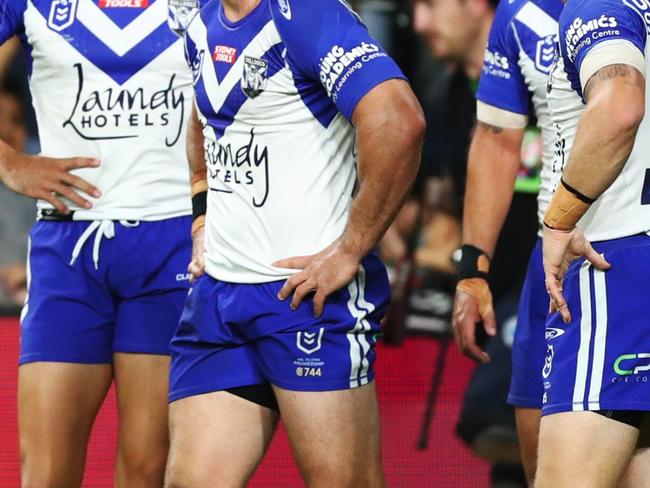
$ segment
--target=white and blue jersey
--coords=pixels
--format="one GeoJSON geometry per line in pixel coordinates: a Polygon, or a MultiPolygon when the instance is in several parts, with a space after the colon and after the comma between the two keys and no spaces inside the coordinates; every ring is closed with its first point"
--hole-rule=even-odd
{"type": "MultiPolygon", "coordinates": [[[[585,108],[583,89],[593,74],[607,65],[623,63],[632,65],[645,76],[648,70],[647,53],[649,28],[645,18],[650,19],[650,4],[644,0],[607,0],[596,2],[588,2],[584,0],[571,0],[564,9],[560,28],[559,59],[550,76],[548,98],[557,132],[556,149],[553,165],[553,191],[557,188],[564,166],[569,160],[579,120],[585,108]]],[[[650,152],[650,121],[646,118],[640,126],[632,152],[623,170],[616,180],[596,201],[578,224],[589,240],[598,241],[619,238],[650,230],[650,173],[648,169],[647,156],[650,152]]],[[[650,99],[646,95],[646,111],[650,99]]]]}
{"type": "Polygon", "coordinates": [[[288,272],[271,266],[273,262],[286,256],[316,254],[339,237],[344,231],[356,182],[354,130],[350,122],[358,102],[379,83],[404,76],[343,0],[263,0],[240,22],[228,21],[220,2],[214,0],[206,4],[188,28],[186,38],[188,60],[194,71],[197,109],[204,125],[205,151],[209,190],[206,223],[206,273],[194,284],[171,346],[170,400],[246,385],[269,383],[291,390],[324,391],[361,387],[374,380],[375,345],[390,296],[386,270],[377,256],[371,253],[363,259],[359,272],[349,285],[328,296],[323,316],[313,317],[313,297],[307,297],[295,311],[276,297],[288,272]]]}
{"type": "Polygon", "coordinates": [[[205,245],[207,273],[218,279],[236,283],[260,283],[281,280],[291,274],[290,270],[274,268],[271,263],[288,256],[315,254],[342,235],[347,220],[357,178],[355,164],[355,135],[351,120],[356,105],[370,90],[386,80],[404,77],[400,70],[368,32],[358,17],[343,0],[298,1],[262,0],[251,13],[237,23],[228,20],[219,1],[208,2],[186,31],[186,56],[193,70],[198,113],[204,125],[205,151],[209,189],[205,245]]]}
{"type": "MultiPolygon", "coordinates": [[[[479,121],[495,126],[515,129],[526,127],[531,109],[536,115],[542,143],[541,174],[538,197],[538,214],[540,225],[551,196],[550,180],[555,132],[546,100],[548,74],[553,64],[558,27],[557,20],[563,7],[562,0],[517,0],[510,2],[503,1],[499,3],[491,29],[477,96],[477,117],[479,121]]],[[[512,373],[508,402],[513,405],[526,408],[541,408],[543,387],[539,374],[543,366],[545,350],[544,325],[548,308],[548,301],[545,291],[540,242],[538,243],[531,256],[520,297],[515,336],[512,353],[512,373]]],[[[523,172],[528,173],[531,169],[525,168],[523,172]]]]}
{"type": "MultiPolygon", "coordinates": [[[[50,157],[95,157],[101,161],[101,167],[73,172],[98,187],[103,194],[89,211],[68,202],[76,220],[120,219],[139,220],[161,220],[190,214],[189,179],[185,154],[186,122],[191,109],[192,77],[183,59],[183,43],[168,27],[168,0],[0,0],[0,43],[15,35],[19,36],[26,49],[30,74],[30,87],[37,119],[42,155],[50,157]]],[[[45,202],[39,202],[39,208],[52,208],[45,202]]]]}
{"type": "MultiPolygon", "coordinates": [[[[129,353],[169,354],[169,343],[178,322],[188,287],[186,267],[191,257],[189,175],[186,155],[186,123],[192,106],[192,76],[183,57],[183,41],[168,28],[168,0],[0,0],[0,43],[17,34],[25,47],[30,73],[30,86],[38,124],[42,155],[55,158],[94,157],[101,161],[101,167],[73,171],[103,191],[89,211],[66,201],[76,222],[63,222],[63,216],[53,216],[49,203],[38,202],[41,218],[30,232],[29,271],[29,296],[22,314],[20,362],[57,361],[80,363],[112,363],[114,352],[129,353]]],[[[185,0],[184,9],[176,8],[175,27],[180,30],[193,11],[191,1],[185,0]]]]}
{"type": "MultiPolygon", "coordinates": [[[[601,195],[578,224],[593,243],[596,251],[603,254],[613,267],[605,272],[597,270],[583,259],[572,263],[563,279],[563,292],[572,315],[572,322],[565,325],[558,313],[550,315],[546,325],[546,359],[542,374],[545,389],[543,413],[591,410],[650,410],[649,370],[650,342],[647,332],[648,304],[650,300],[650,215],[649,172],[647,158],[650,153],[650,126],[646,117],[639,128],[633,149],[622,171],[611,186],[601,195]]],[[[558,132],[554,165],[554,184],[559,181],[565,164],[569,161],[579,121],[585,110],[584,90],[591,77],[606,66],[624,64],[634,67],[646,78],[648,66],[648,37],[650,30],[650,3],[645,0],[569,0],[560,18],[559,58],[549,81],[549,103],[558,132]]],[[[646,90],[646,113],[649,98],[646,90]]]]}
{"type": "Polygon", "coordinates": [[[551,196],[550,180],[553,151],[554,132],[546,99],[546,89],[549,72],[553,63],[557,33],[557,21],[563,5],[561,0],[516,0],[499,2],[490,33],[477,95],[477,117],[479,121],[504,128],[525,128],[532,108],[536,114],[538,126],[541,130],[542,152],[541,184],[538,195],[538,215],[541,223],[551,196]]]}

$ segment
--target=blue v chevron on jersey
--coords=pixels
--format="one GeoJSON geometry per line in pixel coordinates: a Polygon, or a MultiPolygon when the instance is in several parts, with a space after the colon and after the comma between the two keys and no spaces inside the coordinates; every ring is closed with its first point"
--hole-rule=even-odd
{"type": "Polygon", "coordinates": [[[92,0],[57,0],[51,1],[33,0],[33,5],[42,16],[48,19],[47,27],[61,34],[62,38],[70,44],[93,64],[121,85],[178,40],[168,27],[167,22],[168,9],[166,0],[152,0],[147,8],[100,8],[101,0],[97,4],[92,0]],[[114,69],[119,65],[124,67],[120,69],[114,69]]]}
{"type": "Polygon", "coordinates": [[[307,255],[320,251],[340,236],[346,223],[356,178],[353,128],[350,122],[357,105],[368,92],[381,83],[405,76],[346,4],[338,0],[262,0],[245,18],[233,22],[227,18],[219,1],[206,3],[189,26],[185,35],[187,60],[193,71],[197,110],[205,128],[205,152],[209,189],[208,205],[213,216],[206,226],[207,272],[218,279],[236,283],[257,283],[278,280],[287,276],[287,270],[273,267],[272,263],[287,255],[307,255]]]}

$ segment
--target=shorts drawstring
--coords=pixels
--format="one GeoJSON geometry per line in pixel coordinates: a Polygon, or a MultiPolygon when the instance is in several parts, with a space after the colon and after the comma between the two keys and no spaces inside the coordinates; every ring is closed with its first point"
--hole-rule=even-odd
{"type": "MultiPolygon", "coordinates": [[[[112,239],[115,237],[115,223],[111,220],[97,220],[91,222],[85,231],[81,234],[74,247],[71,258],[70,265],[74,264],[79,256],[83,247],[91,236],[95,233],[92,254],[95,270],[99,270],[100,250],[101,242],[103,238],[112,239]]],[[[119,223],[126,227],[137,227],[140,221],[134,221],[120,220],[119,223]]]]}

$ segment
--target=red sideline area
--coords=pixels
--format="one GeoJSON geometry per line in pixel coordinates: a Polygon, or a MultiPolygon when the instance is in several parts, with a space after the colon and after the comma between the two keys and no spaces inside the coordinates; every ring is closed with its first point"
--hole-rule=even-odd
{"type": "MultiPolygon", "coordinates": [[[[389,486],[406,488],[425,487],[483,488],[488,486],[488,465],[475,458],[453,434],[462,396],[473,366],[454,350],[450,350],[445,376],[441,387],[430,435],[431,442],[427,450],[417,450],[416,446],[438,349],[438,342],[430,338],[411,338],[400,348],[380,347],[377,371],[377,381],[382,415],[384,457],[389,486]]],[[[15,319],[0,319],[0,488],[19,487],[19,465],[15,399],[17,370],[18,324],[15,319]]],[[[93,488],[109,488],[113,486],[112,471],[114,460],[116,429],[116,409],[114,395],[112,391],[96,423],[90,447],[84,487],[93,488]]],[[[294,464],[285,433],[280,429],[259,471],[249,486],[256,488],[267,487],[293,488],[303,486],[294,464]]]]}

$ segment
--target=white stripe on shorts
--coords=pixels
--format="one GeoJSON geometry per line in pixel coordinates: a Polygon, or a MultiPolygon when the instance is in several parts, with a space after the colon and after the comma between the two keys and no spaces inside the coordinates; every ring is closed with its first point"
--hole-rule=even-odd
{"type": "Polygon", "coordinates": [[[580,344],[578,352],[573,397],[573,411],[584,411],[584,400],[589,364],[589,355],[591,336],[591,308],[590,285],[589,275],[590,263],[586,260],[581,267],[579,274],[579,284],[581,311],[580,332],[580,344]]]}
{"type": "Polygon", "coordinates": [[[20,323],[22,324],[28,312],[29,308],[29,294],[31,282],[31,238],[28,238],[28,243],[26,265],[26,295],[25,300],[20,316],[20,323]]]}
{"type": "Polygon", "coordinates": [[[600,395],[602,384],[605,360],[606,341],[607,331],[607,304],[605,272],[595,269],[594,272],[594,290],[596,311],[596,328],[594,340],[594,349],[592,361],[592,369],[588,402],[589,410],[600,410],[600,395]]]}
{"type": "Polygon", "coordinates": [[[367,384],[368,381],[367,376],[369,368],[369,362],[366,356],[370,350],[370,346],[364,334],[372,328],[365,317],[370,311],[374,310],[374,306],[365,300],[365,296],[366,274],[365,269],[362,265],[359,271],[353,282],[349,284],[348,289],[350,297],[348,301],[348,308],[351,314],[356,320],[355,327],[347,333],[347,338],[350,344],[350,358],[351,362],[350,381],[350,387],[353,388],[367,384]]]}

